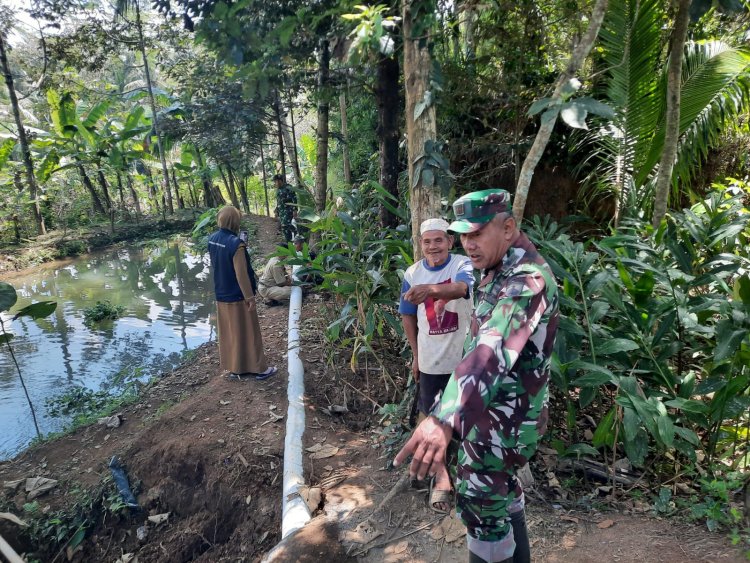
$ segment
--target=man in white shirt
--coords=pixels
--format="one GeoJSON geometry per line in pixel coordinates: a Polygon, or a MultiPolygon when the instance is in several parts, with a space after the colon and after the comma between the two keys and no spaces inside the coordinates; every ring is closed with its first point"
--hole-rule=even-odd
{"type": "Polygon", "coordinates": [[[463,356],[463,348],[473,305],[470,298],[474,280],[471,261],[467,257],[450,253],[455,238],[447,233],[448,223],[442,219],[428,219],[420,226],[420,245],[424,257],[405,271],[399,307],[405,332],[413,354],[412,370],[414,379],[419,383],[418,407],[421,414],[426,416],[440,396],[453,371],[463,356]]]}

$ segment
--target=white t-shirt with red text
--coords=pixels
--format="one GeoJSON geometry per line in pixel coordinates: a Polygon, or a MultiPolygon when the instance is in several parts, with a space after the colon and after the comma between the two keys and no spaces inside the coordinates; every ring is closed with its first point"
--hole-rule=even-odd
{"type": "Polygon", "coordinates": [[[465,256],[449,254],[449,258],[442,266],[430,267],[424,259],[414,264],[405,271],[399,306],[399,314],[417,315],[418,329],[418,348],[419,368],[422,373],[433,374],[448,374],[453,372],[463,356],[463,348],[469,324],[472,307],[471,295],[474,279],[471,261],[465,256]],[[405,300],[404,295],[411,287],[424,284],[442,284],[456,282],[465,282],[469,288],[465,297],[451,300],[429,298],[418,306],[405,300]]]}

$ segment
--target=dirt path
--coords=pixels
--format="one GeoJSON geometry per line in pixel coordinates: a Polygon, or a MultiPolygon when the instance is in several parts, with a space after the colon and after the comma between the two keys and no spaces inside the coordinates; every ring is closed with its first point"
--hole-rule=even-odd
{"type": "MultiPolygon", "coordinates": [[[[427,507],[427,492],[414,491],[405,482],[397,488],[401,473],[390,469],[391,454],[384,447],[371,401],[351,389],[343,380],[358,384],[370,398],[378,398],[379,387],[370,379],[370,387],[363,381],[361,373],[353,374],[346,367],[335,370],[320,368],[326,364],[321,345],[312,338],[303,342],[308,400],[308,428],[304,441],[307,448],[328,444],[338,448],[329,458],[307,460],[308,481],[322,488],[325,504],[313,521],[310,531],[291,541],[278,561],[317,561],[308,554],[324,552],[335,555],[333,561],[356,560],[370,562],[427,562],[462,563],[466,561],[465,530],[453,517],[443,518],[427,507]],[[325,413],[334,404],[342,405],[342,388],[348,391],[345,403],[349,412],[339,415],[325,413]]],[[[554,563],[598,563],[604,561],[651,563],[718,562],[746,562],[740,549],[733,547],[725,536],[710,533],[704,528],[651,517],[647,506],[623,502],[620,511],[609,509],[601,502],[603,511],[567,508],[546,499],[548,492],[544,487],[536,487],[527,494],[527,521],[530,532],[533,560],[554,563]]],[[[318,308],[305,305],[309,323],[318,308]]],[[[399,367],[394,365],[390,374],[396,377],[399,367]]]]}
{"type": "MultiPolygon", "coordinates": [[[[267,308],[258,304],[266,351],[280,373],[266,382],[226,380],[219,368],[217,348],[212,342],[200,348],[193,359],[148,389],[139,402],[122,410],[123,425],[114,429],[95,425],[31,449],[10,462],[0,463],[0,482],[40,476],[59,481],[53,490],[35,500],[37,521],[52,528],[27,531],[0,517],[0,532],[20,553],[33,550],[29,537],[44,538],[61,532],[52,522],[61,511],[88,508],[92,526],[71,561],[110,562],[129,554],[138,555],[138,562],[258,561],[280,541],[282,455],[286,408],[286,307],[267,308]],[[122,458],[142,511],[119,508],[107,465],[114,454],[122,458]],[[147,516],[170,513],[165,523],[149,523],[147,516]]],[[[301,330],[308,405],[304,447],[325,450],[317,459],[306,453],[305,467],[309,484],[322,488],[323,500],[311,524],[275,551],[275,561],[466,562],[463,529],[451,520],[444,521],[427,507],[426,493],[405,488],[393,490],[401,475],[388,467],[391,459],[378,428],[377,404],[393,400],[394,391],[370,365],[353,375],[344,356],[330,363],[322,333],[326,301],[314,294],[305,299],[301,330]]],[[[720,535],[639,514],[566,510],[547,501],[541,488],[529,496],[528,517],[534,560],[561,563],[626,561],[675,563],[693,561],[744,561],[743,556],[720,535]]],[[[258,224],[255,260],[257,267],[274,246],[278,232],[275,220],[254,216],[258,224]]],[[[0,494],[0,510],[31,520],[25,492],[5,487],[0,494]]],[[[398,385],[403,384],[404,366],[389,366],[390,375],[398,385]]],[[[76,528],[63,530],[62,538],[72,539],[76,528]]],[[[42,553],[38,559],[50,562],[56,554],[42,553]]],[[[68,558],[62,549],[56,561],[68,558]]]]}

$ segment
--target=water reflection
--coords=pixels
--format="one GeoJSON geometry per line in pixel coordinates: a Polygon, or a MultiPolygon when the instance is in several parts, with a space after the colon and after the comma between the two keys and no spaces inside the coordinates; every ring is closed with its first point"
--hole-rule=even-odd
{"type": "MultiPolygon", "coordinates": [[[[213,334],[210,317],[214,307],[207,257],[195,253],[187,240],[178,240],[112,249],[67,261],[39,267],[32,274],[3,278],[16,288],[19,298],[14,311],[34,301],[55,300],[59,304],[54,314],[44,319],[21,318],[11,322],[12,315],[3,312],[3,322],[15,336],[12,343],[44,433],[60,430],[66,422],[43,415],[45,400],[61,394],[74,385],[82,385],[95,390],[106,388],[116,374],[142,369],[143,378],[175,366],[184,352],[209,340],[213,334]],[[125,308],[125,314],[117,321],[90,327],[84,324],[83,309],[105,300],[125,308]]],[[[8,458],[27,445],[34,436],[33,424],[18,376],[7,351],[0,354],[0,459],[8,458]]]]}

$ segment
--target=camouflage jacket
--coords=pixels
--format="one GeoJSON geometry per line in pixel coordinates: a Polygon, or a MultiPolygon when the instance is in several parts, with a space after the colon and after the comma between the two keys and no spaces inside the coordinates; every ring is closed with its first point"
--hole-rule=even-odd
{"type": "Polygon", "coordinates": [[[289,184],[286,184],[277,190],[276,200],[277,199],[276,213],[282,224],[290,224],[293,217],[293,205],[297,203],[296,195],[293,189],[289,184]]]}
{"type": "Polygon", "coordinates": [[[450,425],[462,441],[466,459],[459,461],[459,478],[467,482],[469,495],[480,496],[492,492],[485,488],[477,474],[485,474],[489,485],[494,481],[491,475],[510,474],[526,463],[536,450],[537,442],[546,429],[550,361],[558,322],[558,289],[550,268],[526,236],[522,233],[496,269],[487,271],[475,292],[475,305],[464,356],[454,372],[434,413],[442,422],[450,425]]]}

